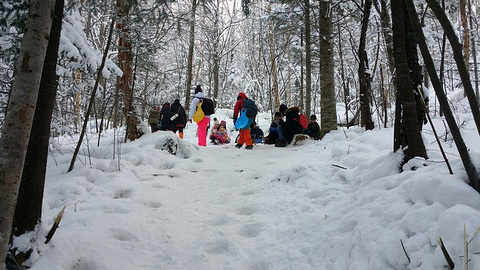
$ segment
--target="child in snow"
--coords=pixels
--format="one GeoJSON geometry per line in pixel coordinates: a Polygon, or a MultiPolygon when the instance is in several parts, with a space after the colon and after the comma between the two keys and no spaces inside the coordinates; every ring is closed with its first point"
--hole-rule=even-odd
{"type": "Polygon", "coordinates": [[[280,139],[276,142],[275,147],[286,147],[293,139],[295,134],[301,134],[305,131],[299,121],[300,108],[296,106],[290,108],[285,111],[286,121],[281,125],[277,126],[277,131],[280,139]]]}
{"type": "Polygon", "coordinates": [[[276,140],[280,137],[278,135],[277,128],[278,126],[283,124],[284,121],[282,119],[282,113],[280,112],[276,112],[274,116],[274,119],[271,124],[269,129],[269,133],[268,136],[264,137],[264,143],[267,144],[275,144],[276,140]]]}
{"type": "Polygon", "coordinates": [[[210,137],[211,142],[217,145],[222,144],[226,144],[230,143],[230,139],[226,128],[226,123],[225,121],[221,121],[219,125],[215,125],[213,129],[212,130],[210,137]]]}
{"type": "Polygon", "coordinates": [[[263,131],[261,130],[255,121],[254,121],[251,126],[251,130],[250,132],[252,140],[255,143],[262,143],[262,142],[264,135],[263,131]]]}
{"type": "MultiPolygon", "coordinates": [[[[248,121],[245,127],[241,129],[240,128],[240,132],[237,143],[235,146],[237,148],[241,148],[245,143],[246,147],[244,148],[249,150],[253,149],[253,145],[250,133],[250,127],[251,123],[255,120],[252,118],[248,117],[248,121]]],[[[234,123],[240,116],[240,112],[242,108],[245,108],[243,104],[245,99],[247,99],[246,93],[240,92],[238,96],[237,97],[237,101],[234,108],[234,123]]]]}
{"type": "Polygon", "coordinates": [[[320,138],[320,128],[317,122],[316,121],[317,119],[315,114],[311,114],[308,126],[309,134],[314,140],[319,140],[320,138]]]}

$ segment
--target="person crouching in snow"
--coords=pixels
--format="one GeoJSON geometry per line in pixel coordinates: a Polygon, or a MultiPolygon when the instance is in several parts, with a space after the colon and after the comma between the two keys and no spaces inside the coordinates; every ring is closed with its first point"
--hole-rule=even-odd
{"type": "Polygon", "coordinates": [[[210,136],[211,142],[217,145],[230,143],[230,139],[226,128],[226,123],[225,121],[221,121],[221,123],[217,126],[216,126],[212,129],[212,133],[210,136]]]}
{"type": "MultiPolygon", "coordinates": [[[[197,127],[198,145],[201,146],[205,146],[206,148],[207,136],[207,128],[210,122],[210,115],[205,115],[203,119],[199,122],[197,123],[198,129],[197,127]]],[[[194,115],[197,109],[197,106],[201,98],[206,98],[206,95],[203,93],[200,85],[197,85],[195,91],[195,98],[192,100],[189,113],[189,122],[191,123],[194,115]]]]}
{"type": "MultiPolygon", "coordinates": [[[[254,119],[249,117],[246,125],[244,128],[240,129],[240,132],[237,143],[235,146],[237,148],[241,148],[244,144],[246,145],[245,149],[249,149],[249,150],[253,149],[253,145],[251,136],[250,131],[250,127],[254,119]]],[[[243,107],[244,109],[243,101],[248,98],[247,97],[245,93],[242,92],[241,91],[237,97],[237,101],[234,108],[234,123],[240,116],[240,112],[243,107]]]]}
{"type": "Polygon", "coordinates": [[[277,129],[278,126],[283,124],[282,116],[283,116],[281,112],[276,112],[274,115],[274,119],[271,124],[269,128],[269,134],[265,137],[264,138],[264,143],[267,144],[275,144],[277,139],[279,138],[278,134],[277,129]]]}
{"type": "Polygon", "coordinates": [[[279,136],[279,139],[275,145],[275,147],[286,147],[293,139],[295,134],[302,134],[304,130],[302,126],[299,121],[299,115],[300,111],[299,107],[291,107],[286,110],[285,113],[286,118],[285,122],[277,127],[277,131],[279,136]]]}
{"type": "Polygon", "coordinates": [[[264,133],[260,128],[255,121],[254,121],[251,126],[251,137],[253,142],[256,143],[262,143],[264,137],[264,133]]]}

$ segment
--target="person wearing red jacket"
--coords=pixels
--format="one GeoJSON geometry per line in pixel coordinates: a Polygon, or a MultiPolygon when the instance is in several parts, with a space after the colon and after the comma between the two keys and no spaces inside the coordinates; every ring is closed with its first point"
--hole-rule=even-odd
{"type": "MultiPolygon", "coordinates": [[[[253,149],[253,145],[250,132],[250,127],[251,125],[254,120],[253,118],[248,118],[248,122],[246,126],[244,128],[240,129],[240,132],[238,140],[236,145],[234,146],[237,148],[241,148],[244,144],[246,145],[245,149],[249,149],[249,150],[253,149]]],[[[247,97],[245,93],[241,92],[240,92],[237,98],[237,101],[234,108],[234,122],[237,120],[240,115],[240,112],[243,107],[243,101],[248,98],[247,97]]]]}

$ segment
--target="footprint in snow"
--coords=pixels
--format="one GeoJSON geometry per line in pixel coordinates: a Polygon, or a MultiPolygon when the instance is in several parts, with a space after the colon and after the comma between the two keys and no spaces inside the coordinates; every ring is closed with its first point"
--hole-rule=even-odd
{"type": "Polygon", "coordinates": [[[218,240],[211,242],[206,243],[204,248],[206,253],[211,254],[224,254],[228,253],[232,248],[231,245],[228,240],[224,239],[218,239],[218,240]]]}
{"type": "Polygon", "coordinates": [[[262,225],[259,223],[251,223],[253,224],[249,224],[242,226],[238,232],[238,235],[247,238],[253,238],[257,237],[260,233],[262,229],[262,225]]]}
{"type": "Polygon", "coordinates": [[[105,268],[101,266],[93,260],[92,259],[84,258],[79,258],[67,269],[76,270],[91,270],[102,269],[105,268]]]}
{"type": "Polygon", "coordinates": [[[117,189],[114,194],[114,199],[125,198],[130,198],[132,196],[133,192],[133,190],[129,188],[119,188],[121,189],[117,189]]]}
{"type": "Polygon", "coordinates": [[[255,214],[258,210],[255,206],[245,206],[247,207],[242,207],[236,210],[236,214],[241,215],[247,216],[255,214]]]}
{"type": "Polygon", "coordinates": [[[244,196],[249,196],[255,194],[255,191],[252,190],[250,191],[241,192],[239,195],[244,196]]]}
{"type": "Polygon", "coordinates": [[[140,240],[134,235],[128,231],[123,229],[117,228],[113,228],[115,229],[111,229],[111,231],[112,237],[120,241],[129,242],[136,242],[140,240]]]}
{"type": "Polygon", "coordinates": [[[144,204],[149,207],[152,208],[157,209],[155,208],[160,208],[162,206],[161,202],[152,200],[153,201],[145,201],[144,204]]]}

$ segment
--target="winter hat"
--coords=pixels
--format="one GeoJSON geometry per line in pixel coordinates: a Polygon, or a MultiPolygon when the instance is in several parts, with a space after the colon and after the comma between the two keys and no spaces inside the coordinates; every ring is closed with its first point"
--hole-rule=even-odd
{"type": "Polygon", "coordinates": [[[157,107],[156,109],[158,112],[161,108],[162,107],[157,107]]]}
{"type": "Polygon", "coordinates": [[[317,120],[317,118],[315,114],[313,114],[310,116],[310,120],[317,120]]]}
{"type": "Polygon", "coordinates": [[[222,126],[226,128],[226,121],[222,120],[220,123],[220,126],[222,126]]]}
{"type": "Polygon", "coordinates": [[[240,92],[237,97],[237,100],[244,99],[248,98],[247,97],[245,93],[244,92],[240,92]]]}
{"type": "Polygon", "coordinates": [[[285,112],[285,114],[287,114],[291,112],[296,112],[298,114],[300,110],[301,109],[297,106],[292,107],[288,108],[285,112]]]}
{"type": "Polygon", "coordinates": [[[274,117],[278,117],[276,116],[282,117],[282,113],[277,111],[276,113],[275,111],[274,117]]]}
{"type": "Polygon", "coordinates": [[[173,103],[175,104],[179,104],[180,103],[179,99],[175,99],[173,103]]]}
{"type": "Polygon", "coordinates": [[[195,90],[195,94],[197,94],[199,92],[203,92],[200,85],[197,85],[195,90]]]}
{"type": "Polygon", "coordinates": [[[214,118],[214,126],[219,125],[219,122],[217,118],[214,118]]]}
{"type": "Polygon", "coordinates": [[[287,110],[287,106],[285,104],[281,104],[279,108],[280,114],[281,112],[284,116],[286,112],[285,111],[287,110]]]}

